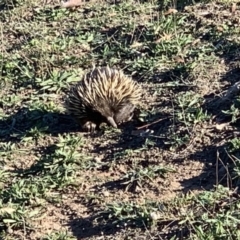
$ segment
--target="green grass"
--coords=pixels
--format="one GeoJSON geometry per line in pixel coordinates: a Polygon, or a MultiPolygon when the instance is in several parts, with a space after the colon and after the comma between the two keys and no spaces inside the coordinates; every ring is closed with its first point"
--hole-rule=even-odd
{"type": "Polygon", "coordinates": [[[37,0],[6,1],[0,3],[0,148],[0,239],[65,239],[95,239],[102,236],[106,239],[150,239],[240,239],[239,209],[240,205],[238,188],[240,172],[239,104],[238,96],[223,102],[220,101],[225,91],[239,79],[239,3],[234,14],[230,12],[233,1],[121,1],[115,4],[105,1],[94,2],[90,1],[78,8],[65,9],[37,0]],[[70,86],[80,79],[84,72],[94,66],[107,66],[119,68],[143,85],[145,92],[142,102],[145,108],[140,110],[137,121],[125,125],[119,129],[105,128],[95,134],[82,133],[78,125],[64,112],[63,101],[70,86]],[[178,12],[174,14],[165,14],[169,8],[177,8],[178,12]]]}

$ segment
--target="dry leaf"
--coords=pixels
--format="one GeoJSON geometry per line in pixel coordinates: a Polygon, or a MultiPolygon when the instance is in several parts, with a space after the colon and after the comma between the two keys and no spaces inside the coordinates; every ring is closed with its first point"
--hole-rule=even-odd
{"type": "Polygon", "coordinates": [[[103,191],[102,193],[104,197],[109,197],[110,196],[110,192],[106,190],[107,191],[103,191]]]}
{"type": "Polygon", "coordinates": [[[199,40],[201,39],[197,39],[190,44],[193,46],[194,46],[201,41],[199,40]]]}
{"type": "Polygon", "coordinates": [[[62,1],[61,4],[61,6],[67,8],[72,7],[79,6],[83,4],[82,0],[69,0],[65,2],[62,1]]]}
{"type": "Polygon", "coordinates": [[[236,3],[233,3],[231,7],[231,10],[229,10],[233,13],[235,13],[237,5],[236,7],[236,3]]]}
{"type": "Polygon", "coordinates": [[[224,123],[220,124],[216,124],[216,126],[215,126],[217,130],[219,130],[220,131],[225,129],[229,124],[227,123],[224,123]]]}
{"type": "Polygon", "coordinates": [[[161,219],[161,215],[159,213],[155,212],[151,212],[150,215],[151,219],[155,221],[159,219],[161,219]]]}
{"type": "Polygon", "coordinates": [[[200,16],[205,16],[213,14],[212,13],[208,11],[201,11],[203,12],[198,12],[199,17],[200,16]]]}
{"type": "Polygon", "coordinates": [[[217,30],[221,32],[225,31],[224,30],[223,27],[219,26],[217,26],[217,30]]]}
{"type": "Polygon", "coordinates": [[[171,8],[166,12],[165,11],[164,15],[174,14],[178,12],[176,9],[171,9],[171,8]]]}
{"type": "Polygon", "coordinates": [[[174,57],[175,62],[180,63],[184,63],[185,62],[183,58],[178,56],[174,57]]]}
{"type": "Polygon", "coordinates": [[[129,46],[132,48],[137,48],[142,46],[144,44],[136,41],[134,42],[132,42],[134,43],[129,46]]]}
{"type": "Polygon", "coordinates": [[[162,36],[154,42],[156,43],[160,43],[162,41],[170,40],[172,37],[172,35],[170,34],[163,33],[163,36],[162,36]]]}
{"type": "Polygon", "coordinates": [[[8,207],[4,207],[0,209],[0,211],[2,214],[5,213],[11,214],[16,211],[14,208],[8,207]]]}

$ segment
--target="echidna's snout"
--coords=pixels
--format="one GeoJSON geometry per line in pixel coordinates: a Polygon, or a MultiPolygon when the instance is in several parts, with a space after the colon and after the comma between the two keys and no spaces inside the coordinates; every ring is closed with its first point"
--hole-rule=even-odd
{"type": "Polygon", "coordinates": [[[107,120],[108,122],[112,127],[117,128],[117,125],[113,118],[114,117],[107,117],[107,120]]]}

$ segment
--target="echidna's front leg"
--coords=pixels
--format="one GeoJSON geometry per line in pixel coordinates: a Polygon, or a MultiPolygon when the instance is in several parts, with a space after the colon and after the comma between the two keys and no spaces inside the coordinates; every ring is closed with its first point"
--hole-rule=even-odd
{"type": "Polygon", "coordinates": [[[86,122],[86,123],[82,125],[83,130],[89,132],[94,132],[96,129],[97,125],[94,123],[90,121],[86,122]]]}

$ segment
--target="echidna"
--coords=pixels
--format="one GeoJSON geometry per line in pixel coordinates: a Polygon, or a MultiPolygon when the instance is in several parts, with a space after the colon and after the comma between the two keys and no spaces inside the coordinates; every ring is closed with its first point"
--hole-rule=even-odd
{"type": "Polygon", "coordinates": [[[135,106],[139,104],[141,97],[141,87],[129,77],[128,77],[120,70],[114,69],[107,67],[101,67],[99,68],[95,68],[83,76],[82,80],[75,85],[71,87],[65,103],[65,106],[69,114],[73,116],[82,127],[84,131],[92,132],[102,123],[106,123],[111,126],[117,128],[119,124],[131,120],[134,112],[135,106]]]}

